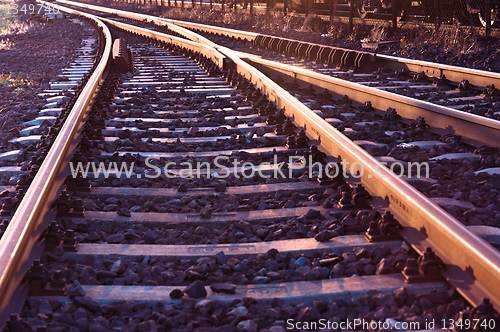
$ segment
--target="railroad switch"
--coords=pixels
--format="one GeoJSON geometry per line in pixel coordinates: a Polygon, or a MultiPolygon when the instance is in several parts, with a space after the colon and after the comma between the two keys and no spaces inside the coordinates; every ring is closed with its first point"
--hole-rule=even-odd
{"type": "Polygon", "coordinates": [[[435,254],[430,247],[427,247],[423,255],[416,260],[412,258],[407,258],[406,265],[402,272],[401,272],[407,283],[425,282],[442,279],[440,271],[445,266],[441,259],[437,256],[435,254]]]}
{"type": "Polygon", "coordinates": [[[116,70],[123,73],[129,72],[133,72],[132,57],[130,51],[127,47],[126,42],[120,39],[116,39],[113,44],[112,54],[113,62],[115,69],[116,70]]]}
{"type": "Polygon", "coordinates": [[[365,233],[365,238],[370,242],[375,242],[391,240],[399,238],[399,229],[401,229],[401,225],[393,216],[390,211],[386,211],[382,217],[377,221],[371,221],[368,229],[365,233]]]}

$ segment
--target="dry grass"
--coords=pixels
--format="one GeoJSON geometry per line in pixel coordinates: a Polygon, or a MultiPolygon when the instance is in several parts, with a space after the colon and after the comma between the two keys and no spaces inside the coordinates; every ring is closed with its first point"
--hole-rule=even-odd
{"type": "Polygon", "coordinates": [[[386,40],[388,35],[388,30],[387,26],[377,23],[375,23],[370,31],[370,35],[369,37],[370,41],[375,42],[386,40]]]}
{"type": "Polygon", "coordinates": [[[465,54],[474,51],[478,51],[479,47],[479,43],[478,39],[480,35],[474,27],[465,27],[459,25],[449,28],[442,27],[437,31],[434,29],[426,28],[423,26],[413,29],[405,34],[405,35],[401,40],[400,44],[403,49],[409,46],[416,48],[426,45],[433,44],[443,46],[445,50],[457,54],[465,54]]]}
{"type": "Polygon", "coordinates": [[[255,14],[251,15],[248,9],[243,10],[239,9],[235,11],[228,8],[224,11],[217,9],[207,10],[207,7],[202,8],[197,7],[193,8],[187,8],[183,10],[180,8],[174,8],[168,9],[164,12],[164,16],[173,19],[185,19],[198,22],[206,22],[208,21],[226,25],[234,25],[238,28],[243,28],[245,27],[271,31],[293,31],[291,30],[303,31],[326,32],[328,26],[328,22],[324,21],[316,15],[309,15],[306,19],[292,15],[285,15],[280,11],[272,12],[264,14],[255,14]]]}
{"type": "Polygon", "coordinates": [[[31,79],[25,77],[24,72],[19,72],[18,74],[10,73],[4,74],[0,74],[0,87],[12,88],[13,92],[18,94],[24,91],[26,88],[35,84],[31,79]]]}
{"type": "MultiPolygon", "coordinates": [[[[279,10],[263,14],[256,14],[250,15],[249,9],[234,11],[227,6],[223,12],[217,6],[210,11],[206,6],[191,8],[191,0],[185,0],[185,9],[166,6],[168,0],[164,0],[163,16],[175,19],[184,19],[199,22],[214,22],[220,25],[233,25],[235,29],[261,30],[278,35],[280,31],[297,31],[318,32],[335,39],[346,39],[350,41],[365,41],[374,42],[387,40],[391,30],[386,24],[362,25],[354,25],[352,32],[348,33],[347,24],[337,22],[330,25],[328,21],[324,21],[318,16],[311,14],[304,18],[292,13],[285,15],[279,10]]],[[[478,39],[482,34],[472,27],[464,27],[459,25],[446,27],[442,25],[440,30],[436,31],[432,28],[428,28],[423,25],[406,30],[398,30],[399,35],[402,31],[403,36],[399,42],[402,49],[409,47],[418,48],[424,45],[439,45],[456,54],[463,54],[480,49],[478,39]]],[[[157,8],[156,6],[142,5],[143,9],[150,9],[157,8]]],[[[177,1],[180,7],[180,0],[177,1]]]]}

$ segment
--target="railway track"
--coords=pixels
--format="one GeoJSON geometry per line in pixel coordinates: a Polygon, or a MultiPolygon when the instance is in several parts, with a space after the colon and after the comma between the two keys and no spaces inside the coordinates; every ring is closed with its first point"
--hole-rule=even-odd
{"type": "MultiPolygon", "coordinates": [[[[202,33],[206,36],[212,38],[212,42],[205,40],[201,40],[212,46],[221,45],[237,50],[254,53],[257,57],[251,55],[243,56],[251,58],[255,62],[258,57],[289,64],[297,68],[308,68],[325,75],[334,77],[420,100],[485,117],[498,120],[500,116],[498,105],[498,90],[500,74],[416,60],[400,58],[374,53],[357,51],[298,41],[255,33],[168,19],[84,4],[77,4],[81,7],[117,15],[122,18],[141,21],[133,23],[153,27],[155,26],[144,22],[153,22],[159,25],[159,30],[163,26],[176,25],[202,33]]],[[[180,34],[199,42],[199,37],[180,30],[180,34]]],[[[72,3],[63,1],[60,3],[72,3]]]]}
{"type": "MultiPolygon", "coordinates": [[[[392,318],[419,323],[419,328],[430,328],[430,321],[447,326],[466,305],[445,282],[432,280],[442,262],[427,251],[422,268],[431,280],[421,284],[406,284],[399,272],[405,268],[410,279],[419,278],[414,269],[418,256],[430,246],[448,267],[440,273],[472,304],[480,304],[486,295],[496,307],[499,295],[493,285],[498,275],[498,252],[381,165],[327,122],[336,123],[332,118],[323,119],[231,51],[211,45],[200,38],[195,42],[104,19],[105,23],[148,37],[153,44],[146,44],[146,39],[112,32],[129,43],[130,57],[124,44],[115,44],[115,63],[94,100],[77,149],[62,148],[56,142],[76,146],[65,132],[77,132],[84,124],[67,122],[18,208],[0,244],[3,256],[15,258],[2,260],[2,314],[10,314],[6,309],[17,281],[9,276],[31,260],[15,256],[15,250],[29,248],[35,241],[22,242],[17,234],[45,228],[36,224],[51,206],[57,208],[44,218],[46,223],[56,220],[44,234],[46,250],[42,257],[45,272],[35,263],[28,278],[32,292],[22,312],[23,321],[33,329],[39,324],[48,328],[109,329],[169,330],[176,329],[283,330],[291,324],[298,329],[322,318],[338,324],[358,317],[369,323],[398,324],[392,318]],[[98,164],[119,166],[106,176],[98,164]],[[56,167],[50,156],[56,154],[62,157],[56,167]],[[66,189],[56,201],[55,188],[66,189]],[[409,245],[394,237],[398,230],[409,245]],[[367,242],[364,232],[369,227],[366,237],[385,241],[367,242]],[[366,297],[367,291],[377,290],[380,294],[366,297]],[[51,280],[50,289],[43,287],[46,280],[51,280]],[[358,165],[347,168],[342,161],[358,165]],[[87,180],[79,174],[88,171],[87,180]],[[60,187],[68,174],[70,180],[60,187]],[[42,170],[52,169],[50,176],[42,170]],[[48,181],[47,176],[61,180],[48,181]]],[[[370,109],[352,109],[348,99],[337,100],[325,93],[330,109],[338,109],[345,121],[370,109]]],[[[481,322],[495,322],[496,317],[485,304],[479,311],[481,322]]],[[[313,92],[298,88],[294,93],[301,99],[313,92]]],[[[435,133],[422,128],[415,134],[434,138],[435,133]]],[[[391,126],[401,126],[395,117],[391,126]]],[[[9,328],[19,323],[13,317],[9,328]]]]}

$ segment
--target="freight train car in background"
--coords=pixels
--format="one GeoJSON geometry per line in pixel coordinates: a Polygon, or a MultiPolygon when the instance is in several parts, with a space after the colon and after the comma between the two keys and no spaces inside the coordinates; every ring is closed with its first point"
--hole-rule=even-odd
{"type": "Polygon", "coordinates": [[[489,7],[491,23],[492,26],[496,25],[500,25],[500,0],[467,0],[466,4],[468,12],[472,15],[477,16],[481,25],[486,27],[486,14],[488,11],[488,7],[489,7]]]}
{"type": "MultiPolygon", "coordinates": [[[[361,18],[387,19],[393,14],[393,10],[400,21],[404,21],[410,19],[417,19],[429,23],[434,23],[438,17],[441,23],[479,26],[478,25],[486,26],[486,15],[489,5],[489,10],[491,14],[491,22],[492,26],[500,21],[500,0],[336,0],[336,15],[341,16],[348,16],[351,4],[355,16],[361,18]]],[[[286,5],[290,10],[302,13],[304,12],[328,15],[332,9],[334,0],[278,0],[282,4],[286,1],[286,5]]]]}

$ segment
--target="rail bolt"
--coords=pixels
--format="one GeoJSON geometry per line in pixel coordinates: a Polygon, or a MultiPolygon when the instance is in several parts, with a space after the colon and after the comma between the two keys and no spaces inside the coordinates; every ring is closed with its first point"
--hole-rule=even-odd
{"type": "Polygon", "coordinates": [[[389,107],[383,117],[383,120],[390,121],[397,121],[401,119],[401,117],[394,108],[391,108],[389,107]]]}
{"type": "Polygon", "coordinates": [[[286,117],[284,109],[281,109],[276,112],[276,119],[278,123],[282,123],[286,121],[287,117],[286,117]]]}
{"type": "Polygon", "coordinates": [[[404,269],[403,268],[403,273],[411,276],[414,275],[418,275],[419,273],[419,268],[417,260],[414,258],[408,258],[406,261],[406,265],[404,269]]]}
{"type": "Polygon", "coordinates": [[[25,276],[23,280],[29,282],[30,286],[30,294],[38,294],[42,293],[46,286],[49,280],[49,277],[44,267],[41,263],[39,259],[35,259],[31,268],[25,276]]]}
{"type": "Polygon", "coordinates": [[[290,149],[297,148],[297,146],[296,137],[293,135],[288,135],[286,141],[286,145],[285,145],[287,149],[290,149]]]}
{"type": "Polygon", "coordinates": [[[267,119],[266,122],[267,125],[276,125],[277,121],[276,120],[276,115],[272,114],[270,114],[267,119]]]}
{"type": "MultiPolygon", "coordinates": [[[[378,222],[375,220],[371,220],[373,221],[370,221],[368,230],[366,231],[365,238],[366,236],[367,235],[372,236],[372,237],[376,235],[381,235],[380,230],[378,226],[378,222]]],[[[368,240],[370,240],[369,238],[368,240]]]]}
{"type": "Polygon", "coordinates": [[[23,321],[20,319],[19,318],[17,314],[11,314],[9,320],[8,322],[7,320],[7,331],[10,332],[15,332],[28,331],[26,330],[28,329],[24,328],[23,321]]]}
{"type": "Polygon", "coordinates": [[[81,198],[77,198],[72,201],[72,215],[75,216],[79,216],[83,217],[85,214],[85,209],[83,204],[83,200],[81,198]]]}
{"type": "Polygon", "coordinates": [[[64,274],[62,270],[57,270],[56,272],[55,270],[52,280],[48,284],[46,288],[44,293],[48,296],[62,296],[66,295],[66,279],[64,278],[64,274]]]}
{"type": "Polygon", "coordinates": [[[439,270],[444,267],[444,265],[440,258],[436,256],[431,247],[427,247],[423,255],[419,257],[418,261],[420,266],[421,271],[428,276],[440,276],[439,270]]]}
{"type": "Polygon", "coordinates": [[[47,229],[42,233],[41,238],[45,239],[46,244],[45,249],[46,250],[51,250],[60,244],[61,239],[62,237],[61,230],[59,224],[55,221],[51,221],[47,229]]]}
{"type": "Polygon", "coordinates": [[[425,118],[419,116],[416,120],[416,127],[419,128],[424,129],[428,129],[429,127],[430,126],[426,123],[425,118]]]}
{"type": "Polygon", "coordinates": [[[9,220],[5,219],[0,222],[0,239],[1,239],[7,228],[9,224],[9,220]]]}
{"type": "Polygon", "coordinates": [[[353,193],[353,201],[356,205],[366,207],[370,207],[367,201],[371,196],[361,184],[359,184],[354,188],[353,193]]]}
{"type": "MultiPolygon", "coordinates": [[[[425,251],[422,256],[417,259],[418,265],[418,274],[413,274],[415,269],[412,261],[410,270],[405,269],[401,272],[407,283],[425,282],[441,279],[440,270],[444,265],[440,258],[437,256],[435,254],[430,247],[427,247],[425,251]]],[[[407,267],[409,263],[407,259],[407,267]]]]}
{"type": "Polygon", "coordinates": [[[301,148],[305,148],[308,147],[307,141],[308,143],[309,139],[306,134],[304,130],[301,130],[297,135],[295,139],[297,146],[301,148]]]}
{"type": "Polygon", "coordinates": [[[432,85],[437,87],[442,86],[447,86],[449,82],[445,75],[442,75],[438,78],[434,78],[433,81],[432,85]]]}
{"type": "MultiPolygon", "coordinates": [[[[320,151],[319,150],[316,145],[312,145],[309,149],[309,156],[311,156],[313,162],[318,162],[324,164],[325,162],[324,158],[326,157],[326,154],[320,151]]],[[[309,161],[308,159],[307,161],[309,161]]]]}
{"type": "Polygon", "coordinates": [[[493,307],[491,303],[489,298],[483,298],[483,302],[474,308],[471,312],[471,319],[478,322],[474,331],[500,331],[500,315],[493,307]]]}
{"type": "Polygon", "coordinates": [[[365,238],[369,240],[370,242],[385,241],[399,238],[399,230],[401,226],[397,220],[393,216],[390,211],[386,211],[384,215],[378,221],[374,221],[370,222],[370,227],[365,234],[365,238]],[[378,228],[378,234],[375,228],[375,227],[378,228]]]}
{"type": "Polygon", "coordinates": [[[71,202],[66,190],[62,190],[60,197],[54,202],[54,206],[58,209],[58,214],[65,214],[69,212],[71,208],[71,202]]]}
{"type": "Polygon", "coordinates": [[[68,230],[64,233],[63,238],[63,250],[66,252],[75,252],[77,251],[76,247],[77,243],[74,230],[68,230]]]}
{"type": "Polygon", "coordinates": [[[16,190],[24,189],[24,190],[28,188],[33,179],[34,178],[29,175],[31,174],[21,174],[18,181],[17,182],[16,186],[16,190]]]}
{"type": "Polygon", "coordinates": [[[3,201],[2,207],[0,211],[0,216],[10,216],[12,215],[15,208],[15,204],[13,198],[11,197],[5,197],[3,201]]]}
{"type": "Polygon", "coordinates": [[[398,232],[401,227],[401,226],[391,213],[390,211],[386,211],[382,217],[379,222],[379,227],[382,234],[389,237],[398,236],[398,232]]]}
{"type": "Polygon", "coordinates": [[[341,199],[339,201],[338,206],[342,209],[355,209],[359,208],[352,202],[352,193],[349,191],[342,191],[341,195],[342,195],[341,199]]]}
{"type": "Polygon", "coordinates": [[[428,78],[426,74],[422,71],[422,72],[415,74],[412,80],[412,81],[417,82],[427,82],[428,80],[428,78]]]}
{"type": "Polygon", "coordinates": [[[472,89],[472,85],[470,84],[468,80],[462,80],[459,84],[457,89],[460,91],[467,91],[472,89]]]}

